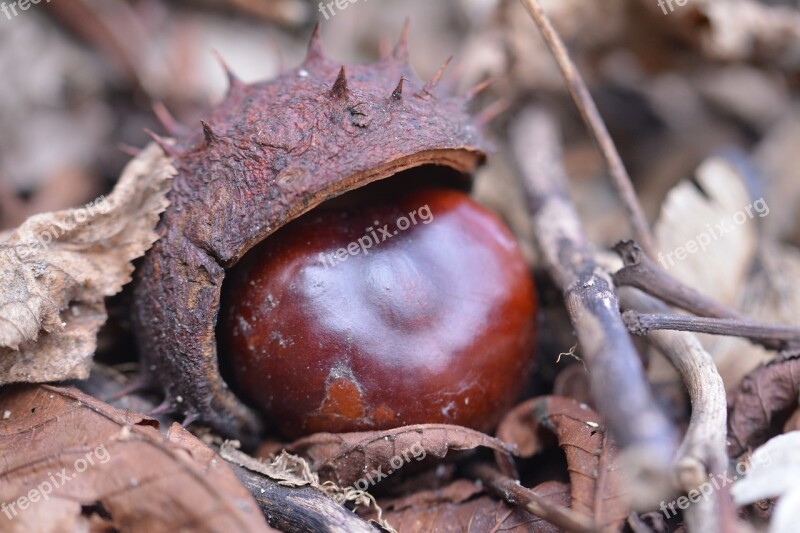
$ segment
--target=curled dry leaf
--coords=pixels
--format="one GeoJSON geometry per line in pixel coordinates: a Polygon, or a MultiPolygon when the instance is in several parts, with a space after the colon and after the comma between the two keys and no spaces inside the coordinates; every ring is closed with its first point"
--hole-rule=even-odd
{"type": "Polygon", "coordinates": [[[800,357],[792,357],[767,364],[759,368],[744,379],[731,402],[731,412],[729,418],[728,451],[730,456],[737,457],[761,445],[771,437],[780,433],[784,424],[798,406],[798,395],[800,391],[800,357]]]}
{"type": "Polygon", "coordinates": [[[0,500],[5,503],[0,518],[0,530],[13,532],[44,531],[84,531],[92,528],[125,531],[172,531],[176,530],[270,532],[255,502],[221,458],[183,428],[173,424],[166,438],[159,433],[156,421],[128,411],[117,410],[72,388],[25,385],[5,388],[0,395],[0,405],[3,411],[0,426],[0,500]]]}
{"type": "MultiPolygon", "coordinates": [[[[669,193],[654,229],[660,251],[659,262],[670,274],[706,295],[733,308],[741,308],[745,315],[764,322],[776,321],[776,313],[771,311],[774,290],[760,288],[751,291],[753,265],[758,252],[760,223],[770,212],[770,206],[762,199],[753,199],[746,188],[743,176],[731,163],[719,158],[712,158],[701,164],[696,173],[697,186],[687,181],[680,183],[669,193]]],[[[745,375],[770,356],[769,352],[741,338],[699,335],[704,347],[712,356],[730,394],[745,375]]]]}
{"type": "MultiPolygon", "coordinates": [[[[741,223],[736,214],[753,203],[740,174],[732,164],[720,158],[712,158],[703,163],[696,172],[697,186],[688,181],[683,181],[671,190],[663,205],[654,231],[660,253],[658,259],[671,275],[709,296],[731,306],[735,305],[756,251],[757,239],[756,224],[745,214],[745,222],[741,223]]],[[[758,218],[756,211],[751,206],[751,213],[758,218]]]]}
{"type": "Polygon", "coordinates": [[[748,474],[733,485],[731,492],[737,505],[751,504],[764,499],[780,497],[770,521],[769,533],[792,533],[797,531],[797,525],[800,520],[800,488],[796,482],[800,477],[800,432],[796,431],[774,437],[753,452],[748,463],[748,474]]]}
{"type": "MultiPolygon", "coordinates": [[[[379,501],[379,505],[384,509],[384,518],[400,532],[423,533],[457,532],[481,533],[489,531],[547,533],[560,531],[557,527],[531,514],[520,508],[516,508],[488,496],[478,496],[481,491],[472,481],[458,480],[443,489],[417,492],[411,496],[393,500],[379,501]]],[[[545,482],[534,489],[537,493],[559,506],[566,507],[570,504],[569,488],[566,484],[555,482],[545,482]]]]}
{"type": "Polygon", "coordinates": [[[531,457],[546,447],[540,431],[545,430],[555,435],[566,456],[570,476],[572,509],[591,518],[599,529],[619,529],[630,512],[628,498],[625,492],[625,480],[621,471],[616,447],[600,422],[599,415],[587,406],[569,398],[550,396],[531,399],[519,405],[509,412],[498,428],[497,435],[502,440],[516,445],[521,457],[531,457]]]}
{"type": "Polygon", "coordinates": [[[369,474],[372,484],[408,464],[416,462],[429,455],[441,458],[451,451],[468,450],[483,446],[504,454],[514,453],[513,448],[496,439],[484,434],[464,427],[441,424],[424,424],[407,426],[384,431],[346,433],[340,434],[320,433],[298,440],[287,447],[287,451],[308,458],[312,468],[319,476],[322,481],[331,481],[342,487],[349,486],[369,474]]]}
{"type": "Polygon", "coordinates": [[[157,238],[155,230],[159,215],[167,206],[166,194],[174,169],[158,148],[152,145],[129,163],[112,194],[81,208],[37,215],[30,218],[12,233],[0,246],[0,384],[19,382],[38,382],[87,378],[96,344],[96,334],[107,318],[103,298],[118,293],[131,278],[133,268],[131,261],[141,256],[157,238]]]}

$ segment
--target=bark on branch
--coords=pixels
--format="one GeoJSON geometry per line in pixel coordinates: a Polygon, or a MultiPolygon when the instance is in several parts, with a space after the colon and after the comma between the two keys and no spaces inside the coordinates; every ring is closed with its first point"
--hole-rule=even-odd
{"type": "Polygon", "coordinates": [[[735,310],[715,301],[696,290],[684,284],[669,274],[655,263],[647,256],[635,241],[624,241],[617,244],[614,248],[623,260],[624,267],[615,273],[613,277],[616,286],[630,286],[641,290],[669,304],[697,315],[710,317],[743,319],[745,317],[735,310]]]}
{"type": "Polygon", "coordinates": [[[747,320],[699,317],[671,313],[655,314],[645,314],[628,309],[623,316],[625,322],[631,332],[637,335],[647,335],[650,331],[661,330],[669,330],[686,331],[716,335],[742,337],[770,349],[793,352],[800,349],[800,330],[792,326],[776,325],[767,325],[747,320]]]}
{"type": "Polygon", "coordinates": [[[567,308],[576,331],[589,372],[597,407],[618,443],[629,450],[628,457],[639,457],[634,467],[641,473],[654,469],[665,472],[676,446],[675,431],[655,403],[645,378],[641,362],[620,314],[613,283],[609,275],[595,262],[575,210],[566,193],[566,179],[560,160],[561,149],[553,120],[537,109],[528,109],[517,122],[511,135],[513,154],[522,177],[537,243],[546,267],[563,292],[567,308]]]}

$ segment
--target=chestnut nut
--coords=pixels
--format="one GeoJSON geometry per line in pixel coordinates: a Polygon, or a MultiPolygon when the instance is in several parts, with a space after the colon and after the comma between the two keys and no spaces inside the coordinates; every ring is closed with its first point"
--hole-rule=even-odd
{"type": "Polygon", "coordinates": [[[531,276],[512,234],[495,215],[458,190],[424,189],[407,193],[396,199],[351,209],[316,210],[289,224],[256,248],[229,274],[224,293],[220,334],[232,363],[232,377],[243,393],[289,438],[316,432],[341,432],[385,429],[419,423],[450,423],[488,431],[516,400],[530,372],[535,303],[531,276]]]}

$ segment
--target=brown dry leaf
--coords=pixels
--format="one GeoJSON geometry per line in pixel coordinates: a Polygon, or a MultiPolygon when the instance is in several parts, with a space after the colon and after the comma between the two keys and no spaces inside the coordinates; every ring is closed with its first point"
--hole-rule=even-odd
{"type": "Polygon", "coordinates": [[[745,378],[731,401],[731,413],[729,418],[728,451],[730,456],[737,457],[765,443],[770,437],[780,434],[784,424],[798,407],[798,395],[800,391],[800,357],[793,357],[762,366],[745,378]]]}
{"type": "Polygon", "coordinates": [[[458,479],[443,487],[431,490],[420,490],[409,495],[387,500],[382,500],[378,503],[383,507],[396,512],[415,507],[430,507],[446,503],[463,503],[484,492],[483,488],[474,481],[465,479],[458,479]]]}
{"type": "Polygon", "coordinates": [[[267,526],[255,502],[221,458],[180,426],[174,425],[165,439],[157,429],[157,422],[134,413],[115,409],[74,389],[48,386],[15,386],[5,388],[0,395],[0,458],[0,499],[6,506],[0,514],[0,530],[9,532],[84,531],[92,527],[125,531],[240,531],[263,532],[275,531],[267,526]]]}
{"type": "Polygon", "coordinates": [[[625,491],[626,483],[620,466],[616,447],[600,422],[599,415],[587,406],[569,398],[552,396],[531,399],[517,406],[507,414],[497,430],[498,438],[506,442],[516,444],[522,457],[530,457],[541,451],[545,446],[540,431],[545,430],[554,434],[565,453],[570,474],[572,509],[591,518],[602,529],[619,529],[630,513],[628,499],[625,491]]]}
{"type": "Polygon", "coordinates": [[[287,452],[309,458],[312,468],[320,477],[321,481],[331,481],[344,488],[363,478],[372,485],[405,465],[419,461],[429,454],[442,459],[449,451],[468,450],[483,446],[505,454],[514,453],[513,448],[496,439],[484,434],[464,427],[441,424],[425,424],[408,426],[384,431],[346,433],[341,434],[319,433],[299,440],[286,447],[287,452]],[[367,474],[373,481],[368,481],[367,474]]]}
{"type": "MultiPolygon", "coordinates": [[[[521,509],[496,500],[489,496],[482,496],[470,499],[480,491],[473,482],[458,480],[449,486],[435,491],[421,491],[411,496],[395,500],[378,502],[385,511],[383,517],[398,530],[404,533],[428,533],[461,532],[480,533],[491,531],[541,533],[559,532],[559,528],[521,509]]],[[[566,507],[570,504],[569,488],[566,484],[555,482],[547,482],[535,487],[535,492],[559,506],[566,507]]]]}
{"type": "Polygon", "coordinates": [[[39,382],[87,378],[96,344],[96,334],[107,317],[103,298],[118,293],[131,278],[133,268],[131,261],[141,256],[157,238],[155,228],[160,214],[167,206],[166,195],[174,169],[158,147],[151,145],[127,166],[111,195],[81,208],[35,215],[19,226],[0,247],[0,384],[19,382],[39,382]]]}

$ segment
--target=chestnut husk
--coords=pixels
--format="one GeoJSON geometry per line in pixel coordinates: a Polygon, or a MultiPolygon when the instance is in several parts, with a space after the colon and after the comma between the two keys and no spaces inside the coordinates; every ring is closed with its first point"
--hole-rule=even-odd
{"type": "Polygon", "coordinates": [[[468,109],[476,90],[460,97],[444,97],[435,89],[442,71],[426,84],[419,81],[408,64],[407,24],[397,45],[389,56],[371,65],[343,66],[323,55],[318,25],[314,30],[305,62],[275,79],[250,85],[242,83],[228,69],[229,93],[195,132],[172,140],[155,137],[177,169],[169,197],[170,203],[158,226],[159,237],[137,270],[132,317],[145,381],[158,384],[165,393],[164,409],[185,413],[186,422],[200,421],[226,436],[253,443],[264,430],[261,418],[231,391],[220,374],[215,333],[225,272],[251,249],[281,227],[325,201],[374,182],[423,165],[442,165],[469,178],[486,159],[487,145],[468,109]]]}

